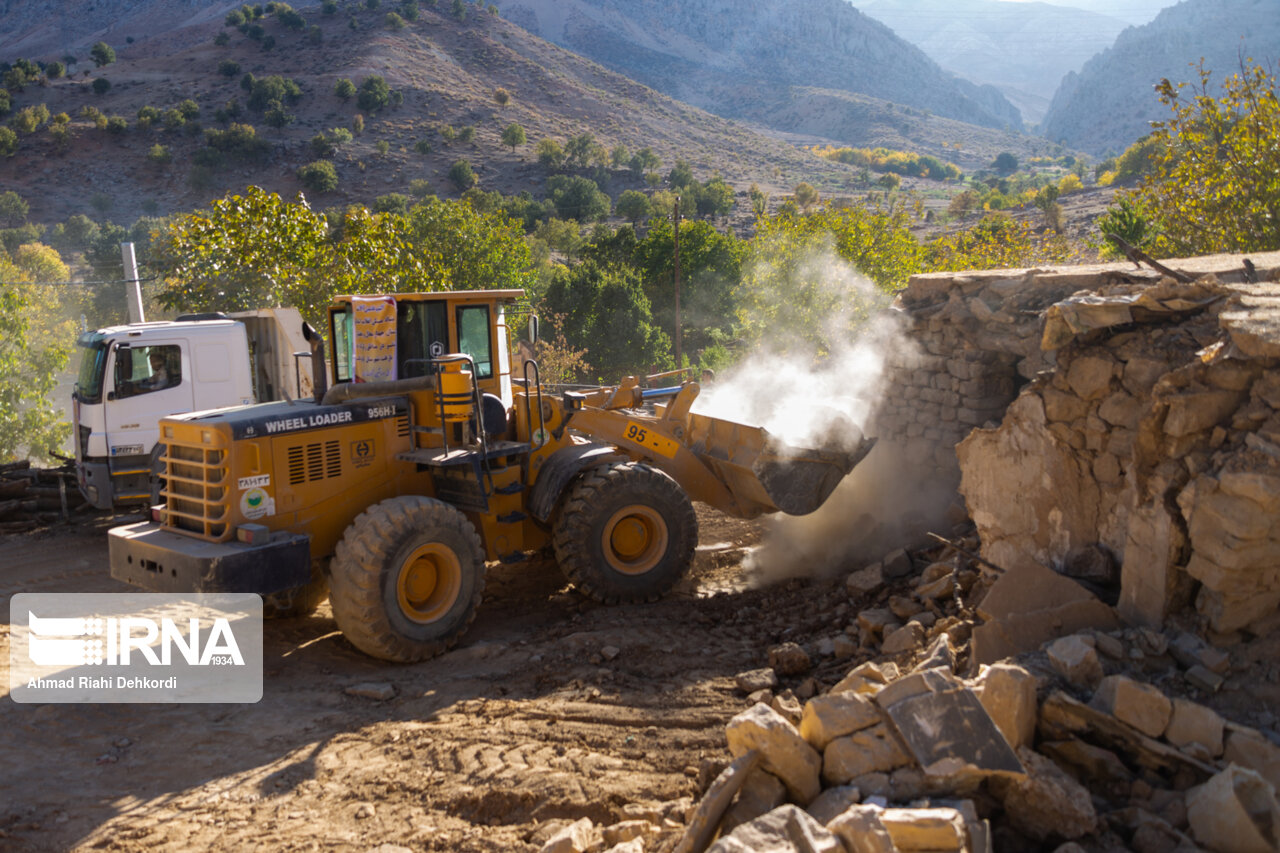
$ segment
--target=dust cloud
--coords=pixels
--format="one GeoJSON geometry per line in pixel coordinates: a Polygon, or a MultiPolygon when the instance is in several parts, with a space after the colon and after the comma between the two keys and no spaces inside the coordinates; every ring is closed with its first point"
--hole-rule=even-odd
{"type": "MultiPolygon", "coordinates": [[[[806,287],[830,307],[818,336],[809,328],[770,327],[771,346],[760,347],[701,393],[692,410],[700,413],[763,427],[773,435],[796,447],[856,447],[863,434],[874,436],[875,416],[888,390],[886,368],[891,352],[896,363],[910,363],[916,357],[915,344],[904,335],[887,308],[891,298],[831,251],[816,255],[803,266],[806,287]],[[824,353],[815,346],[798,346],[802,340],[824,340],[824,353]]],[[[841,484],[821,508],[808,516],[776,515],[767,519],[764,543],[745,563],[749,582],[763,587],[789,578],[823,576],[856,569],[902,543],[904,537],[921,530],[949,504],[950,492],[937,496],[904,473],[906,467],[895,445],[883,439],[841,484]]]]}

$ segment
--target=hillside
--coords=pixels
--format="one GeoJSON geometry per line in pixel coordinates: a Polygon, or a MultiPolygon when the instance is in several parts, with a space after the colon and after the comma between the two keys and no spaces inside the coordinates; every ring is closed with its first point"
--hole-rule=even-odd
{"type": "Polygon", "coordinates": [[[993,85],[1020,110],[1024,123],[1039,123],[1063,77],[1112,44],[1127,24],[1119,18],[1061,5],[1036,2],[998,2],[994,0],[853,0],[853,5],[916,46],[945,69],[978,83],[993,85]]]}
{"type": "Polygon", "coordinates": [[[1169,113],[1153,93],[1153,86],[1165,77],[1174,82],[1199,80],[1194,66],[1202,57],[1217,82],[1239,69],[1239,56],[1251,56],[1263,63],[1280,60],[1280,3],[1275,0],[1185,0],[1159,14],[1150,24],[1125,30],[1113,46],[1088,62],[1079,73],[1068,74],[1055,95],[1041,128],[1045,137],[1094,154],[1117,153],[1148,132],[1150,122],[1165,119],[1169,113]]]}
{"type": "MultiPolygon", "coordinates": [[[[373,202],[379,195],[408,192],[412,181],[426,180],[432,193],[457,195],[446,175],[453,162],[466,158],[476,169],[481,189],[545,197],[547,172],[533,154],[536,141],[590,132],[607,149],[652,147],[661,160],[660,175],[683,158],[703,181],[718,171],[741,193],[754,181],[776,198],[804,180],[827,192],[852,191],[857,170],[811,156],[796,144],[825,142],[821,136],[787,137],[725,119],[684,104],[550,44],[500,17],[471,10],[464,22],[424,7],[418,20],[398,31],[386,25],[386,10],[363,8],[327,16],[314,7],[300,9],[317,34],[288,29],[269,15],[261,21],[266,36],[276,39],[271,49],[203,13],[198,20],[117,46],[118,61],[97,70],[82,58],[68,76],[14,92],[14,110],[45,105],[53,117],[65,112],[71,120],[63,141],[49,123],[20,138],[16,155],[0,160],[0,181],[31,201],[31,220],[54,223],[76,212],[127,223],[139,216],[187,210],[254,182],[290,197],[301,188],[296,169],[320,156],[309,147],[314,135],[353,125],[360,107],[333,94],[336,81],[382,75],[404,102],[373,112],[363,111],[364,129],[332,155],[339,181],[335,191],[307,196],[320,207],[373,202]],[[289,77],[297,83],[302,97],[284,109],[293,120],[282,128],[269,127],[266,113],[250,109],[240,75],[289,77]],[[212,166],[204,131],[227,129],[233,117],[222,114],[233,100],[240,111],[233,121],[255,127],[253,156],[230,154],[212,166]],[[200,112],[186,123],[159,118],[145,130],[136,117],[144,106],[167,114],[189,98],[200,112]],[[529,142],[513,151],[501,143],[501,132],[510,123],[523,125],[529,142]],[[512,96],[506,107],[494,101],[500,87],[512,96]],[[92,89],[100,77],[112,84],[103,95],[92,89]],[[218,73],[222,62],[239,66],[229,76],[218,73]],[[213,43],[224,32],[230,39],[223,47],[213,43]],[[102,112],[97,121],[84,108],[102,112]]],[[[815,132],[862,114],[881,117],[864,123],[879,144],[917,148],[974,169],[986,165],[1002,149],[1027,157],[1051,147],[1041,140],[912,114],[885,102],[866,99],[856,105],[839,103],[832,120],[809,129],[802,115],[789,117],[796,125],[815,132]]],[[[761,111],[790,109],[810,116],[831,106],[829,93],[811,91],[794,100],[763,105],[761,111]]],[[[646,187],[643,178],[615,169],[606,188],[615,199],[624,189],[646,187]]]]}
{"type": "MultiPolygon", "coordinates": [[[[319,43],[266,17],[261,22],[278,43],[270,50],[218,21],[191,24],[118,47],[118,61],[99,70],[82,61],[69,76],[15,94],[14,109],[41,104],[72,117],[69,141],[61,147],[47,126],[21,138],[17,155],[0,162],[0,180],[32,201],[32,219],[56,221],[72,213],[90,213],[90,202],[119,222],[143,214],[187,209],[253,182],[290,196],[300,188],[295,168],[317,158],[308,145],[315,133],[351,126],[359,107],[334,95],[335,81],[380,75],[403,96],[403,104],[364,114],[364,130],[333,157],[340,181],[337,190],[312,200],[326,207],[407,190],[411,180],[426,179],[442,195],[456,192],[444,177],[452,163],[465,157],[476,167],[481,188],[511,193],[526,189],[541,197],[546,174],[532,153],[538,139],[591,132],[603,146],[654,147],[664,175],[678,157],[687,160],[703,180],[718,170],[732,183],[745,185],[763,175],[787,188],[802,180],[847,181],[851,169],[822,160],[732,122],[682,104],[540,40],[496,16],[472,12],[463,23],[424,8],[418,21],[398,32],[385,25],[386,10],[360,9],[353,31],[347,15],[323,16],[318,9],[300,9],[320,31],[319,43]],[[227,128],[214,115],[233,98],[240,104],[239,123],[252,123],[267,149],[255,158],[210,171],[191,168],[204,149],[201,130],[227,128]],[[263,113],[250,110],[239,79],[242,72],[290,77],[303,94],[287,111],[294,121],[279,130],[267,126],[263,113]],[[167,111],[189,97],[199,105],[200,116],[181,127],[140,129],[136,117],[143,105],[167,111]],[[98,128],[80,112],[87,106],[128,121],[121,133],[98,128]],[[501,144],[501,131],[512,122],[524,126],[529,142],[515,151],[501,144]],[[146,154],[158,144],[172,156],[168,164],[149,161],[146,154]],[[475,133],[471,141],[447,140],[445,126],[475,133]],[[91,85],[102,76],[113,85],[104,95],[95,94],[91,85]],[[493,96],[498,87],[510,92],[511,102],[500,108],[493,96]],[[241,73],[219,75],[221,62],[237,62],[241,73]],[[226,47],[213,44],[221,31],[232,36],[226,47]],[[425,155],[415,149],[424,139],[433,149],[425,155]]],[[[619,171],[613,192],[645,183],[619,171]]]]}
{"type": "MultiPolygon", "coordinates": [[[[1021,127],[1019,112],[993,88],[977,86],[945,72],[925,54],[842,0],[755,0],[747,4],[723,0],[501,0],[502,14],[547,40],[566,47],[681,100],[722,115],[757,122],[785,131],[795,130],[766,105],[786,100],[796,87],[831,91],[836,98],[849,94],[866,95],[945,117],[992,128],[1021,127]]],[[[860,138],[839,137],[819,127],[816,131],[846,144],[863,144],[860,138]]]]}

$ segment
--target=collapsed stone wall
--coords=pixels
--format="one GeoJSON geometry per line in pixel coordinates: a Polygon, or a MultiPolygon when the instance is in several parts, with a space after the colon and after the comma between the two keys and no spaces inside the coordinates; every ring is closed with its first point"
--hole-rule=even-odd
{"type": "Polygon", "coordinates": [[[1220,256],[1165,262],[1179,277],[1127,265],[916,276],[894,305],[907,345],[891,357],[887,401],[869,430],[901,458],[917,482],[958,487],[981,534],[983,557],[1012,572],[1051,569],[1101,589],[1119,587],[1119,613],[1130,622],[1158,626],[1171,609],[1194,602],[1211,629],[1222,633],[1270,622],[1280,603],[1280,378],[1280,254],[1220,256]]]}

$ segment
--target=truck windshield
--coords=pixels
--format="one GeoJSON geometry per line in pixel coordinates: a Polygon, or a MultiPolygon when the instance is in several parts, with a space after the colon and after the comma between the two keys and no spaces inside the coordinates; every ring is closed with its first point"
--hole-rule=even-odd
{"type": "Polygon", "coordinates": [[[108,341],[99,332],[86,332],[77,339],[77,347],[81,349],[81,361],[74,393],[78,400],[85,403],[100,403],[108,346],[108,341]]]}

